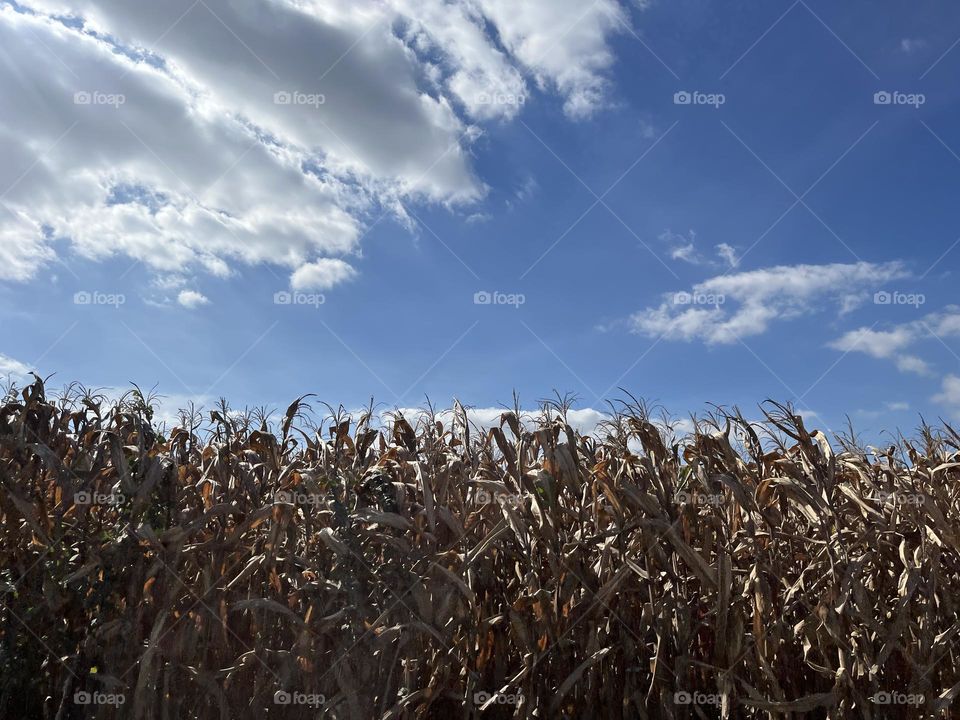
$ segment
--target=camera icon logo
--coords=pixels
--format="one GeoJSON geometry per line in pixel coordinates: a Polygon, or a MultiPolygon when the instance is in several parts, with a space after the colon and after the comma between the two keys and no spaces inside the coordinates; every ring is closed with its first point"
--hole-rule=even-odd
{"type": "Polygon", "coordinates": [[[279,91],[274,94],[273,98],[274,104],[281,105],[290,105],[292,102],[292,94],[287,91],[279,91]]]}
{"type": "Polygon", "coordinates": [[[284,291],[279,291],[274,294],[274,304],[281,305],[288,305],[292,303],[293,296],[290,292],[284,291]]]}
{"type": "Polygon", "coordinates": [[[492,697],[490,693],[483,691],[475,692],[473,697],[474,703],[478,705],[482,705],[486,703],[492,697]]]}
{"type": "Polygon", "coordinates": [[[274,695],[274,703],[280,705],[288,705],[292,703],[292,695],[287,692],[282,690],[278,690],[274,695]]]}
{"type": "Polygon", "coordinates": [[[74,497],[74,505],[88,505],[92,503],[93,499],[91,493],[87,491],[81,491],[76,493],[74,497]]]}
{"type": "Polygon", "coordinates": [[[678,691],[674,693],[674,703],[678,705],[690,705],[693,701],[693,697],[689,692],[685,691],[678,691]]]}
{"type": "Polygon", "coordinates": [[[92,97],[90,92],[84,91],[80,91],[75,93],[73,98],[74,104],[79,105],[90,105],[92,101],[92,97]]]}
{"type": "Polygon", "coordinates": [[[488,305],[492,303],[492,297],[491,293],[484,291],[480,291],[474,294],[474,304],[481,305],[488,305]]]}
{"type": "Polygon", "coordinates": [[[286,504],[294,504],[295,498],[293,494],[285,490],[283,490],[276,493],[275,498],[275,503],[286,504]]]}
{"type": "Polygon", "coordinates": [[[692,100],[692,96],[690,92],[686,91],[679,91],[674,93],[673,100],[674,104],[679,105],[687,105],[691,104],[692,100]]]}
{"type": "Polygon", "coordinates": [[[692,301],[692,297],[691,293],[685,291],[681,291],[674,294],[673,300],[675,305],[689,305],[692,301]]]}
{"type": "Polygon", "coordinates": [[[92,294],[86,291],[80,291],[74,294],[73,299],[74,304],[81,305],[87,305],[91,304],[92,300],[92,294]]]}
{"type": "Polygon", "coordinates": [[[888,105],[892,103],[892,96],[890,92],[886,91],[879,91],[874,94],[873,100],[875,105],[888,105]]]}
{"type": "Polygon", "coordinates": [[[886,305],[891,304],[892,298],[891,292],[884,291],[879,291],[874,294],[874,303],[880,305],[886,305]]]}

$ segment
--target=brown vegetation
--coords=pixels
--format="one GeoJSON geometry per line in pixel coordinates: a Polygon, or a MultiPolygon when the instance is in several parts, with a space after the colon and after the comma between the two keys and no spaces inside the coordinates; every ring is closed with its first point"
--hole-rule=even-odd
{"type": "Polygon", "coordinates": [[[152,720],[327,717],[369,720],[374,718],[949,717],[959,688],[960,437],[946,424],[884,450],[861,450],[850,436],[828,440],[780,405],[769,405],[764,423],[747,423],[739,413],[716,413],[679,441],[637,403],[622,404],[597,437],[579,435],[565,422],[566,403],[546,404],[544,416],[527,422],[508,410],[489,431],[469,426],[463,408],[414,420],[396,415],[381,427],[374,416],[332,412],[317,426],[303,397],[272,428],[261,413],[212,412],[202,426],[196,413],[166,434],[153,426],[149,399],[136,392],[113,405],[80,390],[49,400],[40,380],[6,398],[0,412],[0,716],[6,718],[127,718],[152,720]]]}

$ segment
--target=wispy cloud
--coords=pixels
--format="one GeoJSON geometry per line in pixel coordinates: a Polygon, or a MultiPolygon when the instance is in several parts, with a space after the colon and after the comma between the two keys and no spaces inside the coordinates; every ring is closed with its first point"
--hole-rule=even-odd
{"type": "Polygon", "coordinates": [[[902,38],[899,47],[901,51],[907,54],[911,54],[920,50],[921,50],[927,46],[927,42],[923,39],[911,38],[902,38]]]}
{"type": "Polygon", "coordinates": [[[11,379],[16,380],[24,378],[29,373],[29,368],[23,363],[10,357],[0,353],[0,378],[7,380],[11,379]]]}
{"type": "Polygon", "coordinates": [[[922,341],[937,338],[960,337],[960,306],[949,306],[940,312],[929,314],[920,320],[899,324],[880,330],[864,327],[849,331],[829,343],[829,347],[844,352],[859,352],[875,358],[893,361],[900,371],[930,376],[932,370],[928,363],[915,354],[905,352],[922,341]]]}
{"type": "Polygon", "coordinates": [[[649,337],[688,341],[699,340],[709,344],[730,344],[747,337],[763,334],[774,324],[835,307],[840,308],[851,294],[858,294],[865,299],[880,283],[907,275],[900,263],[875,264],[862,262],[853,264],[807,265],[780,266],[718,276],[696,284],[689,290],[668,294],[659,306],[645,309],[631,316],[629,322],[633,331],[649,337]]]}
{"type": "Polygon", "coordinates": [[[657,238],[660,244],[666,247],[667,253],[671,259],[688,263],[692,265],[699,265],[731,269],[737,267],[739,263],[736,253],[736,249],[728,243],[720,243],[713,246],[713,255],[703,252],[697,244],[697,233],[693,230],[689,230],[685,233],[676,233],[667,228],[657,238]]]}

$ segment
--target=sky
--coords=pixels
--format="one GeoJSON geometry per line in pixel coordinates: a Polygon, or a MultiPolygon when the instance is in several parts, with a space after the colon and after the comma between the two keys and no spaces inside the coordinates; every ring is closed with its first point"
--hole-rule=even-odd
{"type": "Polygon", "coordinates": [[[119,0],[22,0],[0,4],[0,376],[23,383],[29,371],[94,388],[156,387],[167,409],[192,401],[281,408],[304,392],[353,409],[373,399],[385,408],[448,407],[455,398],[490,415],[517,392],[525,408],[557,393],[574,395],[584,427],[596,421],[625,390],[679,417],[737,405],[751,418],[766,398],[792,402],[811,426],[839,432],[849,421],[868,436],[915,428],[921,419],[960,421],[960,205],[955,201],[960,174],[960,7],[945,0],[921,3],[805,0],[769,2],[510,0],[208,0],[135,3],[119,0]]]}

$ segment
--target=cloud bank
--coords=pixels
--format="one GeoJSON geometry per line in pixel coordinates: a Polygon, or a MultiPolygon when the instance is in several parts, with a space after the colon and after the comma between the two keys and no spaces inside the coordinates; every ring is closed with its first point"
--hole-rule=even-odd
{"type": "Polygon", "coordinates": [[[586,7],[574,0],[532,0],[519,5],[502,0],[349,2],[342,0],[171,0],[147,4],[110,0],[30,0],[0,6],[0,191],[0,280],[29,281],[44,267],[71,254],[93,261],[125,255],[157,273],[230,275],[239,266],[266,263],[286,268],[298,287],[329,288],[352,277],[364,229],[385,210],[402,217],[405,202],[464,204],[479,201],[487,189],[470,164],[471,143],[483,132],[480,123],[512,120],[536,91],[558,94],[570,119],[585,118],[605,104],[612,56],[608,41],[629,19],[616,0],[600,0],[586,7]]]}

